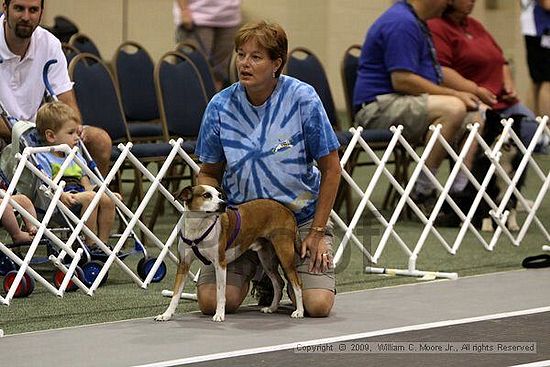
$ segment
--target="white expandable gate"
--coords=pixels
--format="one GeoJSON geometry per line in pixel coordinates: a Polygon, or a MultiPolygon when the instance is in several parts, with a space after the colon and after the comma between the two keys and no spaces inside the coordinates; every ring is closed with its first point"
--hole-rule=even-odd
{"type": "MultiPolygon", "coordinates": [[[[441,126],[430,126],[432,133],[420,157],[402,135],[402,126],[392,127],[393,136],[381,158],[377,156],[361,136],[362,128],[352,128],[353,137],[341,159],[341,166],[345,167],[354,149],[362,149],[376,165],[375,171],[366,188],[362,189],[344,169],[341,175],[359,197],[360,201],[350,222],[346,223],[333,211],[330,216],[345,233],[335,253],[334,264],[338,265],[349,242],[355,244],[366,258],[374,264],[378,262],[390,238],[394,239],[408,260],[408,269],[365,267],[366,272],[431,277],[457,278],[457,273],[417,270],[416,262],[428,236],[432,233],[448,253],[453,255],[457,253],[467,231],[471,232],[488,251],[492,251],[503,232],[516,247],[520,244],[531,225],[535,223],[550,242],[550,235],[536,213],[544,198],[550,184],[550,173],[544,173],[532,157],[536,142],[546,129],[546,133],[550,133],[546,125],[548,117],[537,119],[539,125],[529,146],[525,148],[511,128],[512,120],[503,120],[503,132],[497,142],[490,148],[479,133],[479,124],[471,125],[464,145],[458,155],[441,134],[441,126]],[[505,208],[511,196],[515,195],[520,203],[527,207],[527,203],[516,187],[518,180],[529,164],[533,172],[543,183],[526,218],[516,237],[505,226],[508,213],[505,208]],[[432,212],[426,216],[410,197],[414,184],[423,169],[440,193],[432,212]],[[453,181],[461,169],[478,191],[471,208],[464,214],[448,194],[453,181]],[[445,182],[441,184],[425,166],[425,162],[436,143],[441,143],[455,162],[445,182]],[[390,218],[385,218],[371,200],[375,188],[384,176],[401,196],[390,218]],[[417,163],[407,183],[399,183],[387,168],[387,163],[399,143],[417,163]],[[374,253],[370,252],[357,233],[359,221],[367,208],[380,223],[384,231],[374,253]],[[450,244],[434,226],[434,222],[445,200],[463,222],[454,241],[450,244]],[[491,167],[480,183],[465,167],[463,163],[468,149],[476,142],[491,161],[491,167]],[[400,235],[396,224],[407,204],[423,224],[420,236],[414,245],[408,244],[400,235]],[[505,173],[499,162],[501,148],[506,139],[512,139],[524,155],[516,174],[510,178],[505,173]],[[482,199],[492,208],[490,213],[498,225],[490,241],[486,240],[471,223],[474,214],[482,199]],[[489,182],[494,175],[498,175],[509,184],[501,202],[497,204],[485,191],[489,182]]],[[[71,149],[65,145],[53,147],[27,148],[16,157],[20,160],[7,191],[0,190],[0,197],[4,200],[0,206],[0,216],[5,211],[8,202],[39,228],[38,232],[25,256],[22,260],[0,241],[0,250],[20,268],[6,296],[0,296],[0,302],[8,306],[25,272],[55,295],[62,297],[70,279],[86,294],[92,296],[97,289],[111,267],[115,262],[139,287],[146,288],[166,257],[177,264],[177,258],[172,248],[178,236],[176,223],[165,243],[159,239],[140,219],[154,194],[158,192],[181,213],[183,208],[162,182],[173,164],[183,161],[197,174],[199,167],[182,148],[183,139],[169,141],[173,147],[155,176],[132,153],[132,143],[118,145],[120,154],[105,178],[98,177],[76,154],[78,148],[71,149]],[[112,249],[102,242],[85,225],[86,220],[98,204],[100,195],[96,196],[82,217],[78,218],[59,199],[65,183],[61,180],[64,170],[71,162],[76,162],[98,188],[98,194],[106,193],[115,203],[117,208],[126,218],[126,227],[112,249]],[[141,231],[148,241],[157,247],[160,252],[144,281],[116,256],[135,230],[141,231]],[[133,166],[151,183],[135,212],[131,211],[108,187],[123,164],[133,166]],[[30,170],[43,184],[40,188],[49,199],[49,204],[43,221],[36,220],[11,198],[24,169],[30,170]],[[72,244],[83,233],[92,238],[108,256],[92,284],[88,287],[73,274],[82,255],[82,248],[74,252],[72,244]],[[46,238],[61,250],[57,256],[50,255],[51,262],[66,274],[59,290],[30,267],[30,262],[42,237],[46,238]],[[58,175],[51,180],[29,159],[31,155],[51,149],[64,152],[67,157],[58,175]],[[56,210],[64,214],[75,226],[67,241],[63,242],[48,228],[51,217],[56,210]]],[[[187,298],[196,299],[195,294],[182,294],[187,298]]],[[[163,291],[166,296],[171,291],[163,291]]]]}
{"type": "MultiPolygon", "coordinates": [[[[20,213],[38,227],[38,232],[22,260],[12,250],[0,242],[0,250],[19,267],[18,273],[5,297],[0,296],[0,302],[8,306],[25,272],[57,296],[62,297],[70,280],[86,294],[92,296],[114,262],[136,283],[145,289],[149,284],[166,256],[177,264],[177,256],[169,250],[177,238],[177,229],[175,225],[166,243],[160,240],[140,219],[147,205],[155,193],[160,192],[180,213],[183,209],[181,205],[161,183],[172,164],[180,159],[192,168],[193,173],[198,173],[199,167],[182,148],[183,138],[176,141],[171,140],[172,149],[155,176],[131,153],[132,143],[120,144],[118,147],[121,152],[107,176],[101,179],[77,155],[78,147],[71,149],[66,145],[51,147],[26,147],[22,154],[18,154],[19,163],[7,191],[0,190],[0,197],[4,199],[0,207],[0,215],[5,211],[8,201],[20,213]],[[61,179],[65,170],[72,162],[79,165],[97,187],[97,194],[80,219],[59,200],[65,184],[61,179]],[[104,243],[84,224],[97,205],[103,192],[115,202],[117,208],[126,218],[126,227],[114,246],[110,248],[104,243]],[[117,255],[133,232],[135,228],[139,229],[149,241],[160,249],[160,254],[143,281],[117,255]],[[138,169],[151,184],[135,212],[131,211],[114,193],[109,190],[108,186],[122,166],[129,163],[138,169]],[[24,169],[30,170],[43,184],[39,187],[49,202],[44,219],[40,222],[16,203],[11,197],[24,169]],[[88,287],[73,274],[84,251],[80,248],[75,252],[71,247],[81,234],[89,236],[108,256],[92,284],[88,287]],[[49,260],[66,274],[59,289],[55,287],[32,268],[30,264],[41,238],[46,238],[61,250],[57,256],[50,255],[49,260]],[[30,158],[34,154],[48,151],[59,151],[67,155],[57,176],[51,179],[40,170],[30,158]],[[58,210],[75,226],[65,243],[48,228],[52,214],[58,210]],[[67,255],[71,259],[69,268],[65,267],[67,255]]],[[[183,295],[187,298],[196,299],[194,294],[183,295]]]]}
{"type": "Polygon", "coordinates": [[[549,117],[537,118],[538,127],[528,147],[524,147],[520,140],[511,128],[513,119],[502,120],[503,132],[492,148],[487,144],[479,133],[479,124],[468,126],[469,133],[461,150],[458,155],[441,134],[441,126],[430,126],[432,133],[420,158],[415,150],[402,136],[402,126],[392,127],[393,137],[381,158],[378,157],[361,136],[362,128],[350,128],[353,137],[341,159],[342,177],[361,199],[350,222],[346,224],[333,210],[331,217],[334,221],[345,233],[335,253],[334,266],[339,265],[345,250],[350,240],[356,245],[366,258],[374,264],[378,262],[390,237],[394,238],[408,260],[408,269],[365,267],[366,272],[426,277],[430,278],[439,277],[455,279],[459,276],[455,273],[417,270],[416,262],[429,234],[433,234],[449,254],[456,255],[468,229],[488,251],[492,251],[503,231],[514,245],[519,246],[533,221],[539,228],[549,242],[550,235],[536,213],[544,198],[550,184],[550,173],[544,173],[533,158],[532,153],[539,138],[545,132],[550,135],[550,131],[546,126],[549,117]],[[526,209],[529,205],[516,186],[527,165],[531,166],[534,174],[543,182],[531,208],[516,237],[508,229],[505,224],[509,213],[504,209],[513,194],[526,209]],[[351,154],[356,149],[362,149],[377,166],[365,190],[361,189],[354,180],[344,169],[351,154]],[[439,195],[432,212],[427,217],[411,199],[410,194],[422,169],[438,190],[439,195]],[[385,218],[371,201],[371,196],[382,175],[386,176],[392,186],[401,196],[390,218],[385,218]],[[416,162],[416,166],[404,188],[385,166],[398,142],[416,162]],[[356,234],[359,220],[364,214],[365,209],[369,210],[385,229],[373,255],[356,234]],[[425,162],[437,141],[442,145],[455,162],[443,186],[425,166],[425,162]],[[470,209],[465,213],[456,205],[449,194],[452,183],[460,170],[464,172],[469,180],[478,191],[470,209]],[[396,223],[407,203],[423,224],[421,235],[413,247],[407,245],[395,228],[396,223]],[[452,245],[448,243],[434,226],[434,222],[445,200],[463,222],[452,245]],[[475,141],[491,161],[491,166],[480,184],[463,163],[467,151],[475,141]],[[489,243],[471,223],[474,214],[482,199],[493,209],[489,213],[498,225],[489,243]],[[499,162],[502,146],[507,139],[512,139],[524,156],[514,176],[510,178],[499,162]],[[508,187],[498,205],[485,191],[489,182],[495,174],[507,183],[508,187]]]}

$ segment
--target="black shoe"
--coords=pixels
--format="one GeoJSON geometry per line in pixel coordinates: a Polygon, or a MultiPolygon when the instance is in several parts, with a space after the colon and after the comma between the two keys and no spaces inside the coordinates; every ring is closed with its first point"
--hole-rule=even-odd
{"type": "Polygon", "coordinates": [[[444,227],[459,227],[461,223],[461,221],[457,214],[453,211],[452,210],[450,211],[440,211],[436,217],[434,224],[435,226],[444,227]]]}
{"type": "MultiPolygon", "coordinates": [[[[474,199],[477,194],[477,190],[476,192],[471,191],[472,186],[468,185],[466,188],[460,191],[455,191],[448,193],[454,202],[457,207],[460,208],[464,215],[468,215],[467,214],[470,208],[473,204],[474,199]]],[[[447,200],[443,204],[443,205],[435,221],[435,225],[439,226],[448,227],[459,227],[462,222],[458,215],[451,207],[447,200]]]]}
{"type": "Polygon", "coordinates": [[[250,294],[258,300],[258,306],[264,307],[266,306],[270,306],[273,300],[274,294],[274,290],[271,281],[265,273],[259,281],[252,281],[253,285],[252,290],[250,294]]]}
{"type": "Polygon", "coordinates": [[[424,214],[427,218],[432,212],[437,200],[437,196],[435,190],[428,194],[424,194],[414,191],[410,195],[412,200],[419,208],[424,214]]]}

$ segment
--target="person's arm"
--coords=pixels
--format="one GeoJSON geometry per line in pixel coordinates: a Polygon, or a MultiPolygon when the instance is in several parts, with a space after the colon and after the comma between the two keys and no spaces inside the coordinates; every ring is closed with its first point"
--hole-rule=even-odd
{"type": "Polygon", "coordinates": [[[79,117],[81,117],[79,108],[76,99],[75,95],[73,90],[72,89],[68,91],[60,94],[57,97],[60,101],[68,105],[75,111],[78,113],[79,117]]]}
{"type": "Polygon", "coordinates": [[[438,85],[412,72],[403,70],[399,70],[391,72],[391,79],[393,88],[398,92],[410,95],[419,95],[423,93],[427,93],[433,95],[447,95],[454,96],[462,100],[468,110],[477,110],[480,102],[479,98],[471,93],[467,92],[464,92],[438,85]]]}
{"type": "Polygon", "coordinates": [[[83,176],[80,181],[81,185],[84,187],[85,191],[92,191],[93,189],[93,187],[90,180],[88,176],[83,176]]]}
{"type": "Polygon", "coordinates": [[[511,69],[509,65],[505,64],[503,67],[503,83],[504,93],[501,98],[506,101],[515,101],[518,97],[517,93],[513,79],[511,69]]]}
{"type": "Polygon", "coordinates": [[[443,79],[443,85],[453,89],[471,93],[479,97],[481,101],[490,106],[497,102],[497,98],[492,92],[487,89],[476,84],[475,82],[465,78],[452,68],[448,67],[442,67],[443,79]]]}
{"type": "Polygon", "coordinates": [[[212,186],[216,187],[220,186],[221,179],[224,171],[225,163],[203,163],[200,165],[200,169],[199,173],[197,177],[197,184],[203,184],[212,186]]]}
{"type": "Polygon", "coordinates": [[[318,272],[324,272],[330,265],[332,260],[327,257],[323,258],[323,254],[327,253],[327,246],[324,240],[324,231],[316,229],[326,228],[330,213],[333,207],[340,181],[341,169],[340,163],[337,151],[333,151],[325,156],[318,159],[318,166],[321,172],[321,177],[320,190],[312,225],[312,229],[302,242],[301,253],[303,259],[309,251],[310,259],[309,271],[318,272]]]}
{"type": "Polygon", "coordinates": [[[181,25],[187,30],[191,30],[193,27],[193,21],[192,14],[189,7],[189,1],[187,0],[178,0],[177,2],[180,9],[181,19],[181,25]]]}
{"type": "Polygon", "coordinates": [[[544,10],[549,11],[550,11],[550,0],[538,0],[539,2],[539,4],[544,10]]]}
{"type": "Polygon", "coordinates": [[[8,122],[3,119],[0,122],[0,138],[7,140],[8,142],[11,141],[11,133],[9,128],[8,127],[8,122]]]}

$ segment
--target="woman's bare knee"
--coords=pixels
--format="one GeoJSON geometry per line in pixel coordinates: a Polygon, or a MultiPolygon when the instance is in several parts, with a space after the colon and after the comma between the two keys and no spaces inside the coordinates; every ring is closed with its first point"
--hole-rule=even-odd
{"type": "MultiPolygon", "coordinates": [[[[215,284],[203,284],[197,287],[197,297],[200,311],[204,314],[209,315],[215,314],[217,305],[216,293],[217,293],[215,284]]],[[[242,295],[243,291],[241,288],[234,286],[228,285],[226,289],[226,308],[225,306],[226,313],[234,313],[240,306],[244,298],[242,295]]]]}
{"type": "Polygon", "coordinates": [[[324,289],[309,289],[303,291],[304,306],[306,313],[309,317],[328,317],[334,304],[334,292],[324,289]]]}

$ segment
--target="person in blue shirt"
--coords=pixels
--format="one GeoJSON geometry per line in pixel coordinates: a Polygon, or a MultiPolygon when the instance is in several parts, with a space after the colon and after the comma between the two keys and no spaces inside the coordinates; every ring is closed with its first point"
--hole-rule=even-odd
{"type": "MultiPolygon", "coordinates": [[[[403,135],[412,145],[424,142],[430,124],[442,124],[442,136],[450,143],[458,144],[465,132],[464,128],[468,122],[484,122],[479,114],[468,112],[477,110],[480,102],[479,98],[473,94],[441,86],[442,75],[429,30],[425,22],[429,19],[441,16],[447,5],[448,0],[402,0],[396,2],[372,24],[366,36],[360,57],[353,101],[356,110],[355,123],[368,128],[388,128],[393,125],[404,125],[403,135]]],[[[412,195],[418,203],[434,202],[434,185],[422,171],[417,181],[412,195]]],[[[426,161],[426,166],[435,174],[447,153],[441,144],[437,143],[426,161]]],[[[468,182],[465,173],[460,170],[450,191],[462,191],[468,182]]],[[[473,159],[475,148],[471,148],[465,163],[469,167],[473,159]]],[[[422,208],[429,212],[430,208],[422,208]]]]}
{"type": "MultiPolygon", "coordinates": [[[[285,32],[280,25],[263,21],[245,24],[238,32],[235,39],[236,61],[239,81],[214,96],[205,111],[195,152],[201,162],[198,183],[216,186],[221,182],[231,206],[259,198],[269,198],[284,204],[294,212],[299,228],[301,243],[297,244],[297,269],[303,283],[304,305],[307,315],[314,317],[327,317],[334,303],[335,283],[332,255],[329,215],[333,206],[340,179],[340,167],[338,153],[339,144],[320,100],[313,87],[296,79],[281,74],[287,58],[288,44],[285,32]]],[[[233,312],[239,307],[248,292],[249,282],[254,276],[259,263],[255,253],[249,251],[227,267],[226,312],[233,312]]],[[[215,273],[212,266],[205,266],[201,271],[198,287],[198,299],[201,312],[213,315],[216,307],[215,273]]]]}

